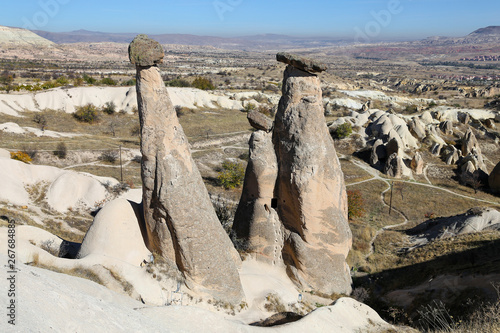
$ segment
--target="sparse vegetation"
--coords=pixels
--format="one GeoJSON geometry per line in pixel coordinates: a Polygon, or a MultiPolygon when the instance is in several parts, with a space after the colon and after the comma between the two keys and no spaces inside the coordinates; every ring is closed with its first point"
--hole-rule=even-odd
{"type": "Polygon", "coordinates": [[[199,76],[192,82],[192,86],[195,88],[203,90],[214,90],[215,88],[214,84],[213,83],[210,79],[199,76]]]}
{"type": "Polygon", "coordinates": [[[86,105],[81,107],[77,107],[77,108],[76,112],[72,115],[79,121],[84,122],[92,124],[97,122],[100,120],[99,113],[97,107],[92,104],[88,104],[86,105]]]}
{"type": "Polygon", "coordinates": [[[32,160],[30,156],[25,152],[19,151],[15,152],[11,152],[11,159],[17,160],[28,164],[32,162],[32,160]]]}
{"type": "Polygon", "coordinates": [[[347,191],[348,201],[348,216],[349,220],[350,220],[357,217],[361,217],[365,214],[364,203],[364,202],[361,191],[357,190],[349,190],[347,191]]]}
{"type": "Polygon", "coordinates": [[[46,117],[45,116],[45,115],[37,113],[33,118],[33,122],[37,123],[40,127],[41,130],[44,131],[46,127],[48,122],[46,117]]]}
{"type": "Polygon", "coordinates": [[[283,303],[283,302],[279,297],[277,294],[271,293],[266,296],[266,302],[264,306],[267,311],[279,313],[286,312],[286,307],[283,303]]]}
{"type": "Polygon", "coordinates": [[[222,169],[219,173],[217,178],[220,185],[227,189],[231,189],[236,188],[242,186],[245,174],[245,169],[243,164],[235,162],[225,161],[222,165],[222,169]]]}
{"type": "Polygon", "coordinates": [[[104,151],[99,157],[99,160],[113,164],[117,161],[119,157],[119,153],[115,150],[106,150],[108,151],[104,151]]]}
{"type": "Polygon", "coordinates": [[[61,143],[58,143],[56,150],[54,150],[53,154],[59,158],[61,159],[65,159],[67,156],[67,147],[65,143],[63,142],[59,142],[61,143]]]}
{"type": "Polygon", "coordinates": [[[102,107],[102,112],[103,112],[110,115],[115,113],[116,111],[116,104],[113,102],[106,102],[103,108],[102,107]]]}
{"type": "Polygon", "coordinates": [[[344,139],[348,137],[352,134],[353,131],[352,126],[350,123],[347,122],[340,125],[330,133],[334,139],[344,139]]]}

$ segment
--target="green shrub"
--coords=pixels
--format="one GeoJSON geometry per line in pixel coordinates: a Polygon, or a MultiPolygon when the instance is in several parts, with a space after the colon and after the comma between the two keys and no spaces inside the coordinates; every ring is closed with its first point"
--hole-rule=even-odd
{"type": "Polygon", "coordinates": [[[166,81],[165,84],[166,86],[175,87],[191,87],[191,85],[187,80],[181,79],[177,78],[179,79],[175,79],[168,81],[166,81]]]}
{"type": "Polygon", "coordinates": [[[353,132],[352,125],[349,123],[347,122],[340,125],[335,129],[333,130],[331,134],[333,138],[338,139],[343,139],[349,137],[352,133],[353,132]]]}
{"type": "Polygon", "coordinates": [[[215,88],[212,81],[209,79],[202,77],[198,77],[193,81],[192,86],[194,87],[203,90],[214,90],[215,88]]]}
{"type": "Polygon", "coordinates": [[[404,110],[403,112],[408,114],[412,114],[418,112],[418,107],[415,105],[407,105],[404,110]]]}
{"type": "Polygon", "coordinates": [[[103,112],[110,115],[116,112],[116,106],[114,102],[108,102],[103,106],[102,111],[103,112]]]}
{"type": "Polygon", "coordinates": [[[364,202],[361,191],[357,190],[349,190],[347,191],[348,203],[348,219],[351,220],[354,218],[358,217],[362,217],[365,213],[364,202]]]}
{"type": "Polygon", "coordinates": [[[222,165],[222,171],[220,171],[217,178],[220,185],[226,189],[230,189],[240,187],[243,183],[244,178],[245,174],[245,170],[244,166],[240,163],[226,161],[222,165]]]}
{"type": "Polygon", "coordinates": [[[116,81],[111,78],[103,78],[100,82],[102,85],[115,86],[117,85],[117,81],[116,81]]]}
{"type": "Polygon", "coordinates": [[[83,81],[84,79],[85,83],[92,85],[96,83],[97,81],[96,79],[86,74],[83,75],[83,81]]]}
{"type": "Polygon", "coordinates": [[[56,84],[60,86],[64,86],[69,84],[69,82],[68,78],[64,76],[60,76],[60,77],[56,79],[56,84]]]}
{"type": "Polygon", "coordinates": [[[99,115],[97,107],[92,104],[87,104],[87,105],[79,107],[77,107],[77,110],[73,115],[78,121],[90,123],[91,124],[99,121],[99,115]]]}
{"type": "Polygon", "coordinates": [[[17,160],[26,163],[30,163],[32,160],[30,156],[26,153],[21,151],[16,151],[18,152],[11,152],[11,159],[17,160]]]}
{"type": "Polygon", "coordinates": [[[122,84],[120,85],[125,86],[135,86],[136,84],[136,80],[134,79],[129,79],[129,80],[122,82],[122,84]]]}

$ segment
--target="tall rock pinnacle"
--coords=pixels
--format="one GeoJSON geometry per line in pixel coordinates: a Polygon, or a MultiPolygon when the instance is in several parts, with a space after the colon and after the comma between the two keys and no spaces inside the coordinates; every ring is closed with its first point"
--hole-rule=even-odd
{"type": "Polygon", "coordinates": [[[285,242],[283,256],[289,275],[303,286],[327,293],[351,293],[351,281],[349,269],[345,261],[352,244],[352,236],[347,219],[347,198],[343,175],[333,142],[326,125],[322,103],[322,94],[319,77],[294,66],[288,65],[284,73],[282,96],[277,111],[274,130],[274,138],[276,153],[278,160],[278,176],[275,192],[278,214],[286,230],[285,242]]]}
{"type": "Polygon", "coordinates": [[[137,93],[141,132],[143,199],[144,215],[146,224],[148,249],[159,253],[175,268],[185,276],[188,287],[198,289],[209,294],[218,299],[236,304],[244,297],[237,269],[240,259],[229,238],[219,222],[200,174],[192,158],[187,139],[179,122],[157,66],[162,61],[163,51],[160,44],[144,35],[138,35],[129,46],[129,56],[132,63],[136,65],[137,73],[137,93]]]}
{"type": "Polygon", "coordinates": [[[254,254],[257,260],[284,266],[291,279],[304,290],[316,290],[325,293],[351,293],[351,280],[346,258],[352,244],[352,236],[347,219],[347,196],[340,164],[324,118],[320,80],[314,73],[326,70],[326,66],[313,60],[285,53],[278,53],[277,60],[288,64],[284,74],[282,96],[273,126],[255,126],[258,131],[253,133],[250,143],[250,159],[247,170],[243,192],[234,221],[233,228],[237,235],[248,240],[250,252],[254,254]],[[273,128],[272,137],[265,132],[262,128],[273,128]]]}

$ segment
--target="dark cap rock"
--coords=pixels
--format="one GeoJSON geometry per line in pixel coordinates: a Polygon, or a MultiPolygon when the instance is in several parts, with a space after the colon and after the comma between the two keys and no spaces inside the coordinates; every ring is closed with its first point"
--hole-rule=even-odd
{"type": "Polygon", "coordinates": [[[273,120],[268,117],[265,115],[255,110],[253,110],[249,112],[248,111],[247,118],[249,122],[252,127],[258,130],[262,130],[268,133],[269,132],[273,129],[273,120]]]}
{"type": "Polygon", "coordinates": [[[285,52],[281,52],[276,55],[277,61],[287,64],[304,71],[311,73],[319,73],[327,70],[327,66],[324,64],[311,59],[292,54],[285,52]]]}
{"type": "Polygon", "coordinates": [[[143,34],[136,36],[129,46],[129,58],[132,64],[143,67],[152,66],[162,63],[164,56],[164,52],[162,47],[160,43],[148,37],[147,35],[143,34]]]}

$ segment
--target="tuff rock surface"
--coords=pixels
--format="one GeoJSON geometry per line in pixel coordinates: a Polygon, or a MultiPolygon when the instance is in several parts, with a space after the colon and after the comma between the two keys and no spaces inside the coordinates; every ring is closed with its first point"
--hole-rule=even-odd
{"type": "Polygon", "coordinates": [[[500,161],[494,168],[490,174],[488,180],[489,186],[491,190],[495,193],[500,193],[500,161]]]}
{"type": "Polygon", "coordinates": [[[249,160],[246,171],[242,194],[234,219],[233,229],[238,237],[247,240],[248,250],[256,255],[257,260],[273,264],[282,264],[283,229],[277,213],[273,207],[274,189],[278,172],[277,160],[272,140],[272,134],[261,130],[252,133],[249,143],[249,160]]]}

